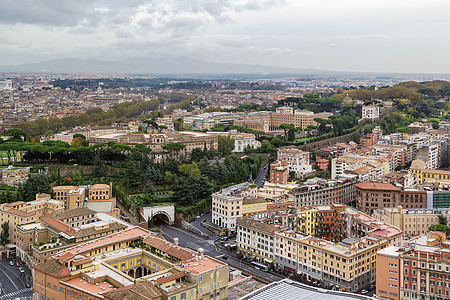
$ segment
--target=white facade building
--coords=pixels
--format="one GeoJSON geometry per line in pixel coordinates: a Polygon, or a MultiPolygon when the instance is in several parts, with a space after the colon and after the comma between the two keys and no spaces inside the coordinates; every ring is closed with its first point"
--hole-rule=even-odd
{"type": "Polygon", "coordinates": [[[362,109],[362,118],[369,119],[375,119],[379,118],[379,112],[380,108],[377,106],[373,105],[369,105],[367,106],[363,106],[362,109]]]}
{"type": "Polygon", "coordinates": [[[296,148],[279,148],[277,154],[277,159],[284,159],[284,161],[288,163],[289,171],[290,172],[292,171],[296,173],[296,176],[300,176],[312,172],[312,167],[309,162],[310,153],[296,148]]]}
{"type": "Polygon", "coordinates": [[[11,91],[13,90],[12,81],[13,80],[3,80],[1,81],[0,82],[0,91],[11,91]]]}
{"type": "Polygon", "coordinates": [[[242,216],[242,205],[244,197],[256,197],[256,193],[257,189],[250,187],[250,183],[246,182],[223,189],[218,192],[212,194],[212,222],[217,225],[221,227],[227,228],[232,231],[236,231],[236,219],[242,216]]]}
{"type": "Polygon", "coordinates": [[[261,143],[260,142],[256,140],[256,138],[254,134],[246,133],[235,133],[231,132],[230,137],[234,139],[235,143],[235,147],[233,151],[234,152],[244,152],[244,150],[248,147],[254,148],[255,149],[261,147],[261,143]]]}

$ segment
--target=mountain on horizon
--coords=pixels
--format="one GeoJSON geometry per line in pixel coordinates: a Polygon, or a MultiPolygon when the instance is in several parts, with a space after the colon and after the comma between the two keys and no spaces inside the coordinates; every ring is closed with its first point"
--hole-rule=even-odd
{"type": "Polygon", "coordinates": [[[113,61],[105,61],[90,59],[85,60],[72,58],[58,59],[34,63],[30,63],[11,66],[0,66],[0,72],[7,73],[39,73],[72,74],[88,73],[95,74],[156,74],[244,74],[311,74],[309,75],[328,72],[311,69],[299,69],[260,65],[225,63],[208,62],[185,57],[167,58],[157,58],[134,57],[126,59],[113,61]]]}

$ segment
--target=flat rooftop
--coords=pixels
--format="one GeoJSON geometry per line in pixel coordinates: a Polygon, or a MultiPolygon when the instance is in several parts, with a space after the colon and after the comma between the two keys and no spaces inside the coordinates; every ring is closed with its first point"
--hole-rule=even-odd
{"type": "Polygon", "coordinates": [[[193,274],[199,274],[215,268],[220,267],[226,266],[227,265],[223,263],[210,257],[204,256],[201,258],[197,259],[193,259],[183,262],[183,268],[187,271],[191,272],[193,274]]]}
{"type": "Polygon", "coordinates": [[[109,292],[116,289],[116,287],[105,281],[103,282],[95,283],[91,283],[81,277],[76,277],[69,280],[63,282],[68,285],[76,287],[81,290],[92,293],[92,294],[101,295],[101,294],[109,292]]]}

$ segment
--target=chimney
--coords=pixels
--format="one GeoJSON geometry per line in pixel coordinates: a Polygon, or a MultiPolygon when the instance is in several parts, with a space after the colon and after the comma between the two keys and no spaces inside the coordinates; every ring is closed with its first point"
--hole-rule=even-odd
{"type": "Polygon", "coordinates": [[[178,246],[179,240],[176,236],[174,239],[174,243],[177,247],[178,246]]]}

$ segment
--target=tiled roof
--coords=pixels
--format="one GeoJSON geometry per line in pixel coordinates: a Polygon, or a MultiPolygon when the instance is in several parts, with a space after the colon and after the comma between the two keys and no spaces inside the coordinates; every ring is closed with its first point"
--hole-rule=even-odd
{"type": "Polygon", "coordinates": [[[378,182],[366,181],[367,182],[362,182],[354,185],[358,188],[360,189],[377,190],[391,190],[400,191],[401,189],[397,187],[390,183],[382,183],[378,182]]]}
{"type": "Polygon", "coordinates": [[[70,272],[69,271],[65,265],[59,261],[54,259],[52,259],[48,261],[35,266],[34,268],[38,270],[47,274],[50,274],[59,278],[63,277],[70,276],[70,272]]]}
{"type": "Polygon", "coordinates": [[[127,228],[127,226],[123,224],[116,222],[112,223],[109,223],[107,228],[101,229],[97,229],[93,226],[86,228],[81,229],[76,233],[76,237],[79,238],[90,236],[94,234],[100,234],[105,232],[123,230],[127,228]]]}
{"type": "Polygon", "coordinates": [[[105,299],[111,299],[124,300],[122,299],[131,300],[141,300],[160,299],[162,296],[161,292],[149,281],[142,281],[132,285],[126,286],[104,294],[105,299]]]}
{"type": "Polygon", "coordinates": [[[71,218],[88,215],[96,214],[97,213],[93,210],[86,207],[79,207],[81,208],[77,208],[66,210],[61,211],[53,213],[53,215],[55,218],[60,220],[65,219],[71,218]]]}
{"type": "Polygon", "coordinates": [[[22,217],[30,217],[35,215],[35,213],[28,212],[20,210],[13,208],[10,209],[6,211],[7,213],[16,215],[22,217]]]}
{"type": "Polygon", "coordinates": [[[184,272],[180,271],[168,276],[158,278],[156,281],[156,282],[158,285],[166,283],[183,277],[187,275],[184,272]]]}
{"type": "Polygon", "coordinates": [[[158,250],[176,258],[182,261],[183,260],[187,260],[196,257],[196,253],[185,248],[181,247],[169,242],[157,237],[153,236],[148,236],[143,242],[146,244],[158,250]]]}
{"type": "Polygon", "coordinates": [[[45,223],[46,225],[51,227],[70,236],[75,236],[76,232],[75,231],[72,227],[57,219],[53,217],[49,216],[45,216],[41,218],[41,222],[45,223]]]}

